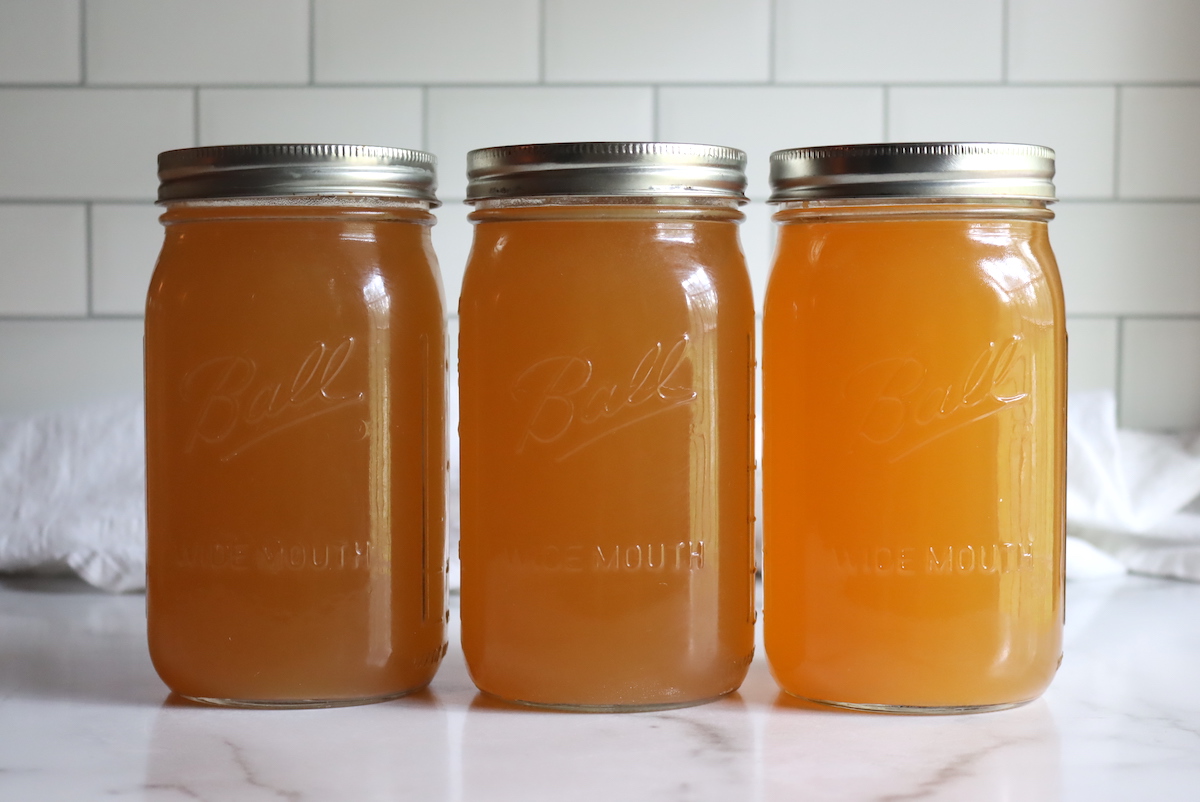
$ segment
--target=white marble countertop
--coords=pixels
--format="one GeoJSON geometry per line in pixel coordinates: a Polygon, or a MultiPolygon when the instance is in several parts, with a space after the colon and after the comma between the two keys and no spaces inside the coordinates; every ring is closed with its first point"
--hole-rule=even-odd
{"type": "Polygon", "coordinates": [[[952,717],[903,717],[820,710],[780,695],[760,655],[740,692],[711,705],[663,713],[571,715],[500,707],[475,693],[452,629],[450,653],[428,692],[384,704],[327,710],[245,711],[186,706],[172,701],[152,669],[145,647],[144,597],[102,595],[65,579],[0,579],[0,800],[420,800],[901,800],[1200,800],[1200,585],[1136,577],[1069,584],[1066,656],[1059,675],[1044,699],[1013,711],[952,717]]]}

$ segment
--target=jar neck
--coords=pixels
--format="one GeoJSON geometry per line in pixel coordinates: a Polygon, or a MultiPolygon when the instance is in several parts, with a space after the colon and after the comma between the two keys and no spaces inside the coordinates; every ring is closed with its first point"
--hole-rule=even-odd
{"type": "Polygon", "coordinates": [[[166,209],[160,219],[164,223],[233,220],[340,220],[366,222],[406,222],[432,226],[435,220],[431,210],[433,203],[414,199],[336,196],[293,196],[288,197],[194,200],[165,202],[161,204],[166,209]]]}
{"type": "Polygon", "coordinates": [[[642,197],[618,196],[547,196],[473,201],[476,209],[468,216],[472,222],[577,220],[582,221],[613,220],[643,220],[710,221],[740,223],[745,216],[738,208],[740,202],[736,199],[716,198],[642,197]]]}
{"type": "Polygon", "coordinates": [[[1008,199],[916,198],[872,199],[829,199],[785,202],[780,204],[773,218],[779,223],[852,222],[907,220],[1010,220],[1046,222],[1054,217],[1045,200],[1008,199]]]}

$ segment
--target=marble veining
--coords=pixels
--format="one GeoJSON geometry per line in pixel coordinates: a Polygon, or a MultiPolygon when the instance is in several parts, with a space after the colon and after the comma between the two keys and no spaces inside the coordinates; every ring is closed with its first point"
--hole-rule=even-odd
{"type": "Polygon", "coordinates": [[[916,802],[923,800],[935,799],[945,791],[959,783],[966,784],[975,777],[982,763],[1002,750],[1015,745],[1037,743],[1037,738],[1011,737],[989,743],[965,753],[950,756],[946,762],[938,768],[932,776],[922,781],[910,791],[898,793],[888,793],[876,798],[880,802],[916,802]]]}
{"type": "Polygon", "coordinates": [[[1200,795],[1200,585],[1127,577],[1068,586],[1067,649],[1061,672],[1044,698],[1014,710],[963,716],[907,717],[834,710],[791,698],[774,686],[760,653],[740,691],[711,704],[679,710],[637,714],[568,714],[511,707],[474,692],[452,629],[450,654],[429,690],[378,705],[324,710],[252,711],[203,707],[171,696],[153,672],[145,647],[144,597],[90,593],[71,580],[0,579],[0,800],[121,800],[229,802],[344,800],[724,800],[781,802],[804,798],[915,802],[930,800],[1193,800],[1200,795]]]}

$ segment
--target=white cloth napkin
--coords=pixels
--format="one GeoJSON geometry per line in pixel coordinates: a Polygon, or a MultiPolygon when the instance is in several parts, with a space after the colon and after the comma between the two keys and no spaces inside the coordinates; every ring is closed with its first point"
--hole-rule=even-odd
{"type": "Polygon", "coordinates": [[[0,571],[49,570],[68,568],[94,586],[116,592],[145,588],[145,514],[143,413],[140,398],[131,397],[77,409],[33,416],[0,418],[0,571]]]}
{"type": "MultiPolygon", "coordinates": [[[[70,570],[96,587],[115,592],[142,590],[145,586],[146,542],[143,405],[140,398],[131,397],[80,408],[25,417],[0,417],[0,572],[50,572],[70,570]]],[[[452,438],[455,453],[449,500],[452,543],[457,544],[458,516],[457,437],[452,438]]],[[[458,563],[456,549],[452,549],[450,587],[458,588],[458,563]]]]}
{"type": "Polygon", "coordinates": [[[1110,390],[1073,394],[1068,403],[1068,578],[1109,575],[1126,569],[1140,573],[1200,581],[1200,508],[1191,507],[1200,495],[1200,439],[1193,435],[1170,435],[1118,429],[1115,400],[1110,390]]]}

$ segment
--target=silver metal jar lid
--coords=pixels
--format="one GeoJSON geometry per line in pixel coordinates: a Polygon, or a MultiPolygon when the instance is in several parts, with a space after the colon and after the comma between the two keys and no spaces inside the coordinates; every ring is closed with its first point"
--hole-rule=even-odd
{"type": "Polygon", "coordinates": [[[745,152],[728,147],[694,144],[654,142],[576,142],[516,145],[475,150],[468,154],[468,203],[498,199],[574,195],[593,196],[676,197],[693,198],[698,197],[727,198],[745,202],[745,152]]]}
{"type": "Polygon", "coordinates": [[[1055,200],[1053,180],[1056,154],[1048,147],[1026,144],[945,142],[941,143],[889,143],[800,148],[776,151],[770,159],[770,181],[773,192],[768,202],[842,198],[951,198],[1055,200]]]}
{"type": "Polygon", "coordinates": [[[255,144],[190,148],[163,152],[158,155],[159,202],[187,200],[292,196],[345,196],[407,198],[428,202],[436,206],[436,158],[422,151],[388,147],[324,144],[255,144]]]}

